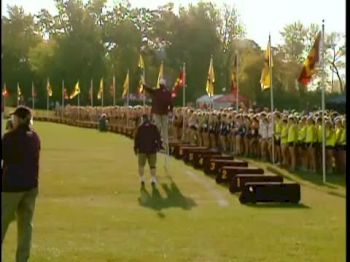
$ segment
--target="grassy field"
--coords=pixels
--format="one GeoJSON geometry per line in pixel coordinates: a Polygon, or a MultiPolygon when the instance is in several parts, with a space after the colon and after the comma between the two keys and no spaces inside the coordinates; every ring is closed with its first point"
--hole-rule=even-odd
{"type": "MultiPolygon", "coordinates": [[[[332,194],[319,185],[306,180],[302,187],[302,204],[298,206],[281,205],[275,206],[268,205],[246,206],[240,204],[236,195],[231,195],[226,188],[216,185],[213,179],[177,160],[171,160],[169,173],[163,168],[164,156],[160,155],[158,160],[159,182],[158,190],[152,190],[150,184],[146,184],[146,192],[140,191],[136,161],[131,140],[112,133],[100,133],[96,130],[84,129],[49,123],[34,122],[35,127],[41,137],[42,147],[40,166],[40,190],[35,213],[31,261],[69,262],[78,261],[96,262],[103,261],[264,261],[272,262],[283,261],[345,261],[345,185],[337,187],[344,195],[332,194]]],[[[2,248],[3,261],[13,261],[16,247],[16,224],[12,222],[2,248]]]]}

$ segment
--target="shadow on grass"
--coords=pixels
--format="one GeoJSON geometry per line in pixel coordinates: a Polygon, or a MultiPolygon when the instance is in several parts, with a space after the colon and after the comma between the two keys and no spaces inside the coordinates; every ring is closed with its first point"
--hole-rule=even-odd
{"type": "Polygon", "coordinates": [[[254,204],[248,203],[250,204],[245,204],[245,206],[256,208],[273,208],[290,209],[310,209],[310,207],[302,203],[297,204],[291,203],[258,203],[254,204]]]}
{"type": "MultiPolygon", "coordinates": [[[[296,171],[292,173],[289,173],[299,179],[301,179],[319,186],[324,186],[331,189],[336,189],[337,187],[341,187],[345,188],[346,184],[346,180],[344,175],[342,174],[327,174],[326,177],[326,183],[323,183],[323,178],[322,174],[318,173],[313,173],[305,171],[296,171]]],[[[272,166],[274,167],[267,167],[267,169],[271,171],[279,174],[283,176],[284,174],[289,172],[278,167],[272,166]]],[[[288,178],[292,180],[293,180],[293,178],[289,176],[288,178]]]]}
{"type": "Polygon", "coordinates": [[[194,200],[188,197],[185,197],[180,191],[176,184],[172,180],[170,185],[163,183],[161,185],[167,196],[162,197],[157,187],[153,186],[150,194],[145,187],[140,189],[140,196],[138,199],[140,206],[153,209],[153,210],[158,211],[158,216],[164,219],[165,215],[161,211],[167,208],[176,207],[181,208],[185,210],[189,210],[197,205],[194,200]]]}

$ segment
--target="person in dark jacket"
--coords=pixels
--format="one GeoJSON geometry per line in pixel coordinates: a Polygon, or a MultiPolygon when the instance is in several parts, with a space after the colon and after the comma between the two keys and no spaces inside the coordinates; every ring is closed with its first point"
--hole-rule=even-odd
{"type": "Polygon", "coordinates": [[[156,170],[157,152],[162,148],[161,143],[160,134],[158,128],[153,124],[152,124],[147,115],[143,115],[141,125],[137,128],[134,141],[134,151],[137,156],[138,154],[138,168],[141,181],[142,188],[145,185],[144,168],[147,160],[149,165],[152,178],[151,177],[151,182],[152,186],[155,186],[157,182],[156,175],[156,170]]]}
{"type": "Polygon", "coordinates": [[[18,236],[17,241],[16,261],[28,261],[30,253],[32,233],[32,220],[34,212],[36,198],[38,194],[39,153],[40,151],[40,140],[37,134],[31,127],[31,111],[26,107],[20,106],[13,112],[13,129],[4,135],[2,140],[3,154],[2,193],[1,191],[2,201],[2,243],[3,243],[6,232],[10,223],[16,215],[18,236]]]}
{"type": "Polygon", "coordinates": [[[167,88],[165,79],[160,79],[159,86],[161,87],[158,89],[153,89],[144,84],[145,90],[151,94],[152,100],[152,105],[151,112],[153,115],[155,123],[159,130],[160,130],[163,143],[165,149],[168,156],[169,151],[168,142],[168,114],[173,112],[173,107],[171,93],[167,88]]]}

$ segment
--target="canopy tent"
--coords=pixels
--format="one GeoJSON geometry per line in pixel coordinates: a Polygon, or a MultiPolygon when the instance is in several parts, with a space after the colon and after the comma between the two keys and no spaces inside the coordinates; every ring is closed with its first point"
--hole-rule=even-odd
{"type": "Polygon", "coordinates": [[[328,99],[328,101],[326,101],[326,105],[327,109],[332,109],[338,111],[340,113],[344,113],[346,109],[346,97],[345,95],[342,95],[338,96],[328,99]]]}
{"type": "MultiPolygon", "coordinates": [[[[226,95],[224,95],[216,99],[215,102],[220,103],[226,103],[235,104],[237,100],[236,95],[230,94],[226,95]]],[[[239,103],[243,102],[245,103],[247,102],[247,98],[244,97],[240,95],[238,95],[239,103]]]]}

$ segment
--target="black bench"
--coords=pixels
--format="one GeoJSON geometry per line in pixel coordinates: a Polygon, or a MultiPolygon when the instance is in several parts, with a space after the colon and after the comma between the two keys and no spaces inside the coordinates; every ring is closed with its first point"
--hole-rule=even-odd
{"type": "Polygon", "coordinates": [[[195,155],[202,153],[210,152],[211,150],[212,149],[204,148],[200,148],[198,149],[193,149],[187,150],[183,156],[183,159],[186,164],[190,164],[193,163],[193,162],[195,155]]]}
{"type": "Polygon", "coordinates": [[[282,176],[270,175],[264,175],[246,174],[238,174],[231,179],[229,189],[231,193],[233,193],[241,191],[243,187],[244,187],[246,183],[257,182],[283,182],[283,178],[282,176]]]}
{"type": "Polygon", "coordinates": [[[228,166],[224,166],[222,167],[222,171],[221,173],[217,173],[216,178],[216,182],[219,183],[227,183],[231,181],[233,177],[239,174],[252,174],[263,175],[264,173],[264,169],[259,168],[255,168],[228,166]]]}
{"type": "Polygon", "coordinates": [[[267,202],[292,203],[299,203],[301,195],[300,192],[300,184],[296,183],[267,182],[252,182],[250,183],[246,183],[239,198],[239,200],[242,204],[246,203],[267,202]]]}
{"type": "Polygon", "coordinates": [[[204,170],[205,174],[210,175],[217,174],[221,173],[221,170],[223,166],[243,167],[247,167],[248,165],[249,164],[245,161],[239,161],[227,159],[210,159],[209,162],[209,168],[208,168],[204,170]]]}

